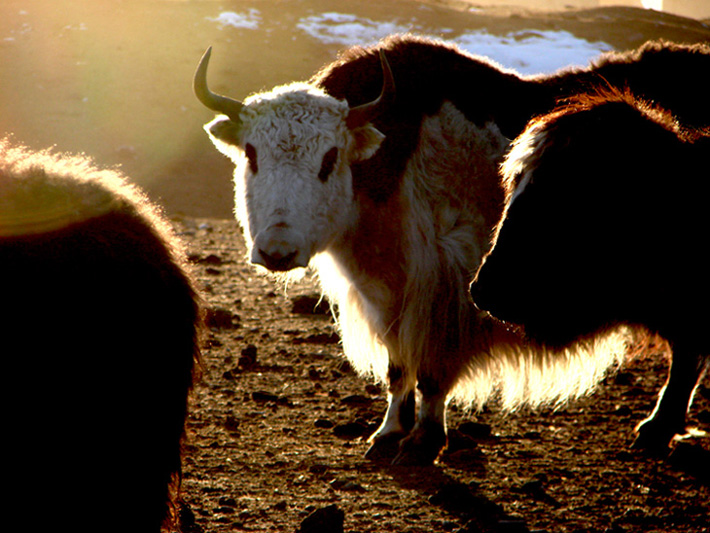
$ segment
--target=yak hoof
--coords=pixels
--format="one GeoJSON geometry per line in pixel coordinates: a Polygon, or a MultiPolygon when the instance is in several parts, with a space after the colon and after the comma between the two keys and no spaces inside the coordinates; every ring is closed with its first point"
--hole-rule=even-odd
{"type": "Polygon", "coordinates": [[[445,429],[441,426],[430,425],[416,428],[405,438],[400,442],[399,452],[391,464],[398,466],[428,466],[433,464],[441,452],[446,447],[447,441],[445,429]]]}
{"type": "Polygon", "coordinates": [[[400,446],[400,442],[406,437],[406,433],[402,432],[392,432],[377,436],[372,437],[372,443],[366,452],[365,457],[370,460],[377,462],[391,462],[395,456],[399,453],[400,446]]]}
{"type": "Polygon", "coordinates": [[[671,450],[671,444],[676,434],[676,431],[669,429],[667,425],[655,423],[652,419],[641,424],[637,428],[637,435],[631,446],[632,449],[638,450],[646,454],[657,457],[667,457],[671,450]]]}

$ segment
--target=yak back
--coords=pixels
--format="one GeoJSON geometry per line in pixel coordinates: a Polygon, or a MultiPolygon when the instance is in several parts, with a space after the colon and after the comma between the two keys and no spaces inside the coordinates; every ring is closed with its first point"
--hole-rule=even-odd
{"type": "MultiPolygon", "coordinates": [[[[480,127],[491,121],[496,122],[505,114],[501,112],[510,104],[523,81],[516,74],[503,71],[491,62],[465,53],[452,45],[416,36],[393,36],[372,47],[353,47],[345,51],[337,60],[320,71],[310,80],[335,98],[347,100],[351,107],[374,100],[380,93],[383,81],[379,50],[384,50],[395,80],[396,100],[389,110],[374,120],[374,124],[386,137],[377,153],[371,159],[352,164],[353,184],[356,193],[364,193],[374,201],[385,201],[397,190],[408,160],[418,146],[422,118],[436,114],[445,100],[453,103],[466,118],[480,127]]],[[[524,123],[516,126],[521,130],[524,123]]]]}
{"type": "Polygon", "coordinates": [[[710,70],[710,44],[705,43],[689,44],[681,44],[664,41],[650,41],[636,49],[623,52],[609,52],[592,62],[589,72],[592,76],[591,84],[597,87],[611,86],[622,91],[627,89],[638,98],[668,111],[686,127],[697,128],[710,126],[710,99],[706,98],[710,90],[708,74],[710,70]]]}
{"type": "Polygon", "coordinates": [[[407,163],[418,144],[422,119],[438,112],[443,102],[449,101],[479,128],[490,122],[495,123],[503,134],[510,139],[517,137],[531,118],[548,112],[567,99],[581,93],[607,88],[628,89],[636,96],[671,111],[675,117],[688,127],[710,126],[710,101],[705,96],[708,87],[706,73],[710,71],[710,46],[705,44],[685,45],[659,41],[647,43],[633,51],[606,53],[586,67],[571,67],[552,74],[521,76],[485,58],[466,53],[454,45],[431,39],[409,35],[394,35],[371,47],[356,46],[347,50],[334,62],[326,66],[310,80],[335,98],[344,99],[353,107],[374,100],[380,93],[383,79],[378,50],[384,50],[395,78],[396,100],[390,110],[376,119],[373,124],[387,137],[378,151],[371,159],[352,164],[354,190],[365,194],[376,202],[387,200],[397,189],[407,163]]]}

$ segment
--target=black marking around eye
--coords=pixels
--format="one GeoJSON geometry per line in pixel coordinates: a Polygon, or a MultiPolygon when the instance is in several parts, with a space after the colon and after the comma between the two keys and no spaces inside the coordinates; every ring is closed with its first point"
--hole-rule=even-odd
{"type": "Polygon", "coordinates": [[[256,174],[258,171],[257,155],[256,150],[253,145],[247,143],[245,147],[245,154],[248,160],[249,166],[252,173],[256,174]]]}
{"type": "Polygon", "coordinates": [[[333,147],[324,155],[320,171],[318,177],[322,182],[326,182],[333,170],[338,156],[338,147],[333,147]]]}

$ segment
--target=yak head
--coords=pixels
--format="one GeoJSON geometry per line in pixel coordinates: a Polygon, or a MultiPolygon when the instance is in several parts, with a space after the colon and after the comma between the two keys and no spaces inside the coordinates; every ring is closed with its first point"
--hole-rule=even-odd
{"type": "Polygon", "coordinates": [[[216,147],[234,162],[235,214],[244,231],[252,263],[261,265],[274,273],[307,266],[314,255],[325,250],[354,223],[356,215],[350,164],[370,158],[377,151],[385,136],[370,123],[393,100],[394,82],[386,58],[381,54],[384,76],[382,94],[372,102],[351,108],[346,101],[333,98],[317,87],[304,83],[294,83],[252,96],[242,102],[213,93],[207,88],[206,73],[211,50],[207,49],[197,69],[194,80],[194,90],[199,100],[207,107],[221,114],[204,127],[216,147]]]}

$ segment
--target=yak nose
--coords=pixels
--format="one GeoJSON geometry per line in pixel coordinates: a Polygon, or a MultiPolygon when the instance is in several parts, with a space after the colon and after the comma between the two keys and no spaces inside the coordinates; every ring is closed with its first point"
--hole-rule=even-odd
{"type": "Polygon", "coordinates": [[[269,271],[281,272],[307,266],[308,260],[302,250],[304,246],[300,234],[285,224],[275,224],[257,235],[254,244],[251,255],[251,262],[266,267],[269,271]]]}
{"type": "Polygon", "coordinates": [[[260,264],[271,271],[287,271],[296,267],[295,261],[298,254],[296,250],[287,253],[277,250],[268,252],[258,248],[258,260],[254,260],[255,263],[260,264]]]}

